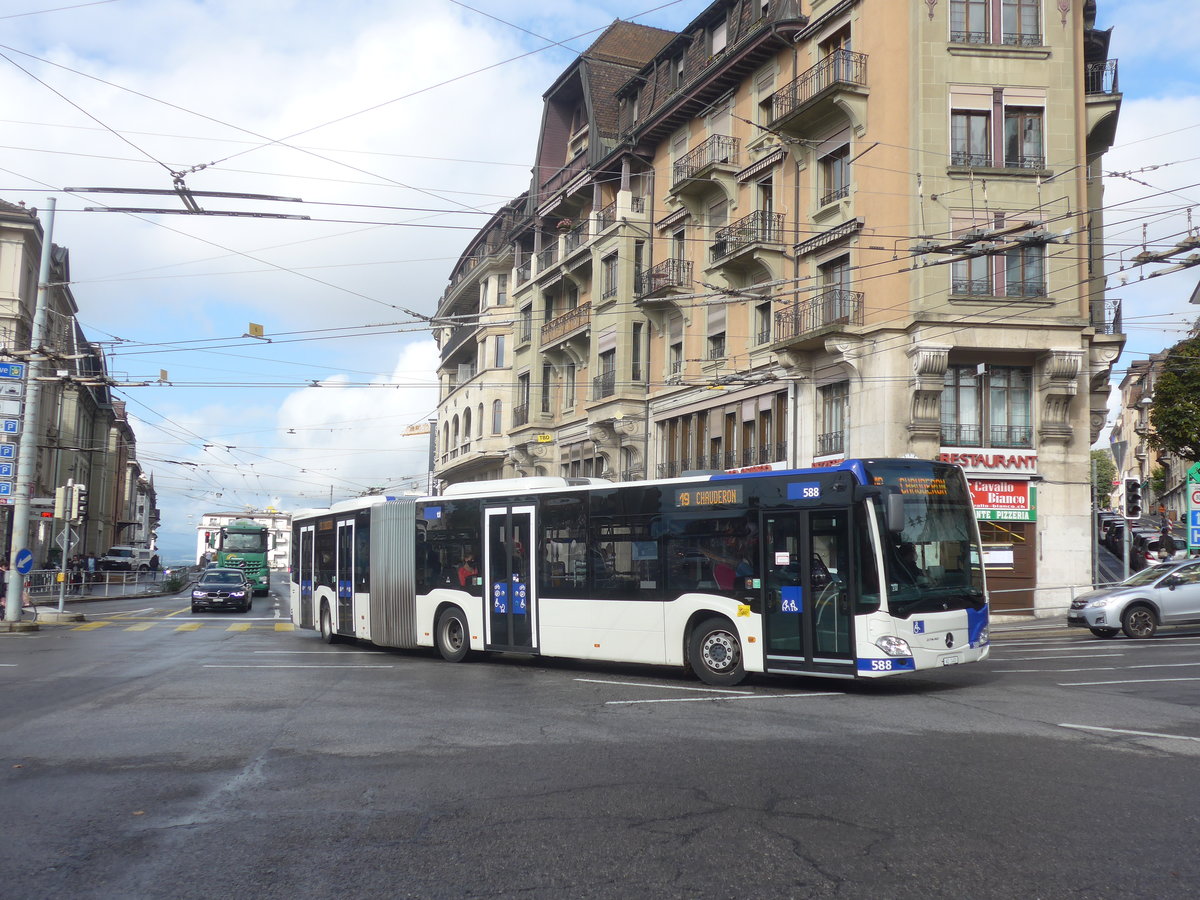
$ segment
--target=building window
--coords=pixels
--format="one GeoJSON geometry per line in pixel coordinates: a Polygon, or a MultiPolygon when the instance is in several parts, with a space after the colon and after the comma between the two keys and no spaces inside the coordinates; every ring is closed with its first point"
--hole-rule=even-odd
{"type": "Polygon", "coordinates": [[[615,393],[616,383],[616,349],[600,352],[598,359],[600,374],[595,380],[593,400],[597,400],[610,396],[615,393]]]}
{"type": "Polygon", "coordinates": [[[618,268],[617,264],[618,260],[617,254],[613,253],[603,259],[603,273],[604,285],[602,298],[606,299],[616,296],[618,289],[618,268]]]}
{"type": "Polygon", "coordinates": [[[1042,42],[1040,27],[1040,7],[1042,0],[1003,0],[1002,9],[1003,44],[1026,46],[1041,46],[1042,42]]]}
{"type": "Polygon", "coordinates": [[[1019,247],[1004,253],[1005,271],[1005,295],[1012,297],[1041,297],[1046,295],[1044,264],[1044,246],[1039,244],[1019,247]]]}
{"type": "Polygon", "coordinates": [[[565,366],[563,390],[563,405],[565,409],[571,409],[575,406],[576,383],[576,368],[574,363],[570,363],[565,366]]]}
{"type": "Polygon", "coordinates": [[[818,435],[816,452],[818,456],[845,453],[845,431],[849,390],[849,383],[844,381],[823,386],[819,389],[820,409],[820,431],[818,435]]]}
{"type": "Polygon", "coordinates": [[[505,306],[508,302],[508,274],[501,274],[497,276],[497,297],[496,302],[498,306],[505,306]]]}
{"type": "Polygon", "coordinates": [[[551,412],[552,365],[548,364],[544,364],[542,370],[541,401],[541,412],[547,414],[551,412]]]}
{"type": "Polygon", "coordinates": [[[1028,367],[974,366],[950,366],[946,372],[942,397],[942,442],[947,446],[1025,448],[1032,448],[1031,404],[1032,371],[1028,367]]]}
{"type": "Polygon", "coordinates": [[[951,119],[951,164],[957,166],[990,167],[992,163],[991,145],[992,141],[990,114],[982,111],[953,111],[951,119]]]}
{"type": "Polygon", "coordinates": [[[726,335],[724,331],[709,335],[707,340],[708,356],[708,360],[713,361],[718,361],[724,359],[726,352],[726,335]]]}
{"type": "Polygon", "coordinates": [[[1045,167],[1045,157],[1043,139],[1043,110],[1039,108],[1006,107],[1004,138],[1005,166],[1012,168],[1032,168],[1039,169],[1045,167]]]}
{"type": "Polygon", "coordinates": [[[631,381],[636,384],[642,381],[643,375],[642,359],[643,355],[644,328],[643,323],[635,322],[632,326],[631,359],[631,381]]]}
{"type": "Polygon", "coordinates": [[[669,350],[668,371],[668,384],[678,384],[682,382],[683,362],[683,345],[681,342],[671,343],[669,350]]]}
{"type": "Polygon", "coordinates": [[[991,272],[991,256],[977,256],[969,258],[956,260],[952,265],[952,293],[971,296],[993,296],[995,292],[991,272]]]}
{"type": "Polygon", "coordinates": [[[755,308],[755,325],[756,343],[760,345],[770,343],[771,336],[772,305],[769,301],[758,304],[755,308]]]}
{"type": "Polygon", "coordinates": [[[533,317],[532,306],[530,305],[523,308],[520,312],[518,323],[518,342],[523,344],[530,342],[532,335],[532,321],[533,317]]]}
{"type": "Polygon", "coordinates": [[[709,31],[709,48],[710,56],[715,56],[721,53],[726,49],[727,43],[727,18],[723,18],[713,25],[709,31]]]}
{"type": "Polygon", "coordinates": [[[844,145],[820,158],[819,165],[822,191],[820,202],[822,206],[844,198],[848,197],[850,181],[849,174],[849,167],[850,149],[848,145],[844,145]]]}
{"type": "Polygon", "coordinates": [[[495,337],[494,352],[494,366],[498,368],[505,366],[505,347],[506,335],[498,335],[495,337]]]}
{"type": "Polygon", "coordinates": [[[987,43],[989,39],[989,21],[988,0],[950,0],[951,41],[962,43],[987,43]]]}

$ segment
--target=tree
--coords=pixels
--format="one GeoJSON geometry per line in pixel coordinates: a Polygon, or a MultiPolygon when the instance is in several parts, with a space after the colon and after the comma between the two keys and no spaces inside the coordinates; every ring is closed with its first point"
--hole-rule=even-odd
{"type": "Polygon", "coordinates": [[[1150,413],[1151,432],[1148,436],[1149,443],[1157,449],[1169,451],[1183,459],[1195,462],[1200,456],[1200,335],[1181,341],[1168,350],[1154,386],[1153,404],[1150,413]]]}
{"type": "Polygon", "coordinates": [[[1096,506],[1107,506],[1113,489],[1113,482],[1116,477],[1116,466],[1111,454],[1108,450],[1091,450],[1091,458],[1095,464],[1095,480],[1093,486],[1093,501],[1096,506]]]}

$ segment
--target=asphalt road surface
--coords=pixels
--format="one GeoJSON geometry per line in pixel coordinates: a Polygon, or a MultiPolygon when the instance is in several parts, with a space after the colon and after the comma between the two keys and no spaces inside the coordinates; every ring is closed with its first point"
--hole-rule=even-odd
{"type": "Polygon", "coordinates": [[[0,714],[0,895],[5,898],[642,897],[1193,897],[1200,880],[1196,776],[1200,736],[1200,631],[1167,631],[1151,641],[1103,640],[1065,629],[1008,629],[985,664],[866,684],[759,677],[734,690],[714,690],[675,670],[500,657],[453,666],[426,652],[391,652],[350,644],[326,646],[313,633],[290,630],[283,600],[259,598],[250,614],[190,615],[181,598],[89,604],[86,623],[51,626],[29,635],[0,635],[0,674],[6,687],[0,714]]]}

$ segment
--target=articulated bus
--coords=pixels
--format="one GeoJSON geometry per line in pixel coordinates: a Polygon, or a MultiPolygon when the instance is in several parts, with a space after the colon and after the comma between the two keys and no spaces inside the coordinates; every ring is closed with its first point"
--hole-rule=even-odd
{"type": "Polygon", "coordinates": [[[957,466],[915,459],[851,460],[830,468],[717,474],[620,484],[600,480],[534,477],[453,485],[441,496],[402,499],[364,498],[294,516],[291,605],[295,625],[319,631],[324,640],[357,639],[392,648],[436,647],[444,659],[456,662],[487,651],[686,667],[709,685],[736,685],[750,672],[868,678],[979,661],[989,655],[988,614],[980,540],[965,477],[957,466]]]}

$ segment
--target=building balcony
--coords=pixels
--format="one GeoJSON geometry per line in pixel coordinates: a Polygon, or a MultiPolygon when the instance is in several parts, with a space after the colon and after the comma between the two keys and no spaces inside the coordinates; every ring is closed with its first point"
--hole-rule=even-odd
{"type": "Polygon", "coordinates": [[[672,169],[671,192],[677,194],[704,192],[709,189],[709,183],[720,175],[731,176],[739,169],[740,142],[737,138],[721,135],[713,135],[675,162],[672,169]]]}
{"type": "Polygon", "coordinates": [[[840,431],[836,431],[817,435],[816,456],[827,456],[837,454],[845,453],[845,439],[844,432],[840,431]]]}
{"type": "Polygon", "coordinates": [[[1122,300],[1113,298],[1089,301],[1089,323],[1095,330],[1097,334],[1118,335],[1123,333],[1122,312],[1122,300]]]}
{"type": "Polygon", "coordinates": [[[864,296],[862,292],[839,289],[830,289],[810,299],[793,303],[789,308],[775,313],[775,330],[777,342],[794,342],[816,332],[839,327],[863,325],[864,319],[864,296]]]}
{"type": "Polygon", "coordinates": [[[1086,64],[1084,74],[1088,148],[1089,153],[1098,154],[1107,150],[1114,142],[1118,116],[1121,104],[1121,95],[1119,89],[1117,59],[1086,64]]]}
{"type": "Polygon", "coordinates": [[[539,275],[551,268],[558,262],[558,245],[556,241],[549,246],[543,249],[536,254],[537,271],[539,275]]]}
{"type": "Polygon", "coordinates": [[[463,347],[465,343],[476,335],[478,331],[478,323],[472,323],[455,326],[440,351],[440,360],[443,364],[453,357],[456,351],[463,347]]]}
{"type": "Polygon", "coordinates": [[[644,298],[649,298],[671,289],[686,290],[690,288],[692,277],[692,262],[684,259],[667,259],[641,273],[635,286],[637,295],[644,298]]]}
{"type": "Polygon", "coordinates": [[[943,422],[941,426],[941,439],[943,446],[958,447],[982,447],[1024,449],[1032,448],[1032,426],[1000,425],[982,426],[978,424],[960,424],[943,422]],[[982,439],[987,435],[987,443],[982,439]]]}
{"type": "Polygon", "coordinates": [[[615,369],[601,373],[593,378],[593,388],[592,401],[598,401],[616,394],[616,374],[615,369]]]}
{"type": "Polygon", "coordinates": [[[513,406],[512,417],[512,427],[517,428],[527,425],[529,421],[529,404],[527,402],[513,406]]]}
{"type": "Polygon", "coordinates": [[[782,253],[784,214],[756,211],[717,231],[715,241],[710,247],[710,264],[724,264],[732,262],[750,253],[754,250],[769,246],[782,253]]]}
{"type": "MultiPolygon", "coordinates": [[[[864,100],[867,92],[867,55],[847,50],[837,50],[806,71],[772,96],[772,128],[794,135],[811,137],[810,131],[815,122],[828,115],[835,107],[849,103],[857,104],[864,100]]],[[[861,113],[855,118],[862,119],[861,113]]]]}
{"type": "Polygon", "coordinates": [[[551,320],[541,327],[541,344],[543,348],[570,336],[579,331],[587,328],[590,324],[592,306],[590,302],[580,305],[551,320]]]}
{"type": "Polygon", "coordinates": [[[1087,63],[1085,67],[1085,93],[1089,95],[1103,94],[1108,95],[1120,93],[1118,77],[1118,60],[1110,59],[1101,62],[1087,63]]]}

